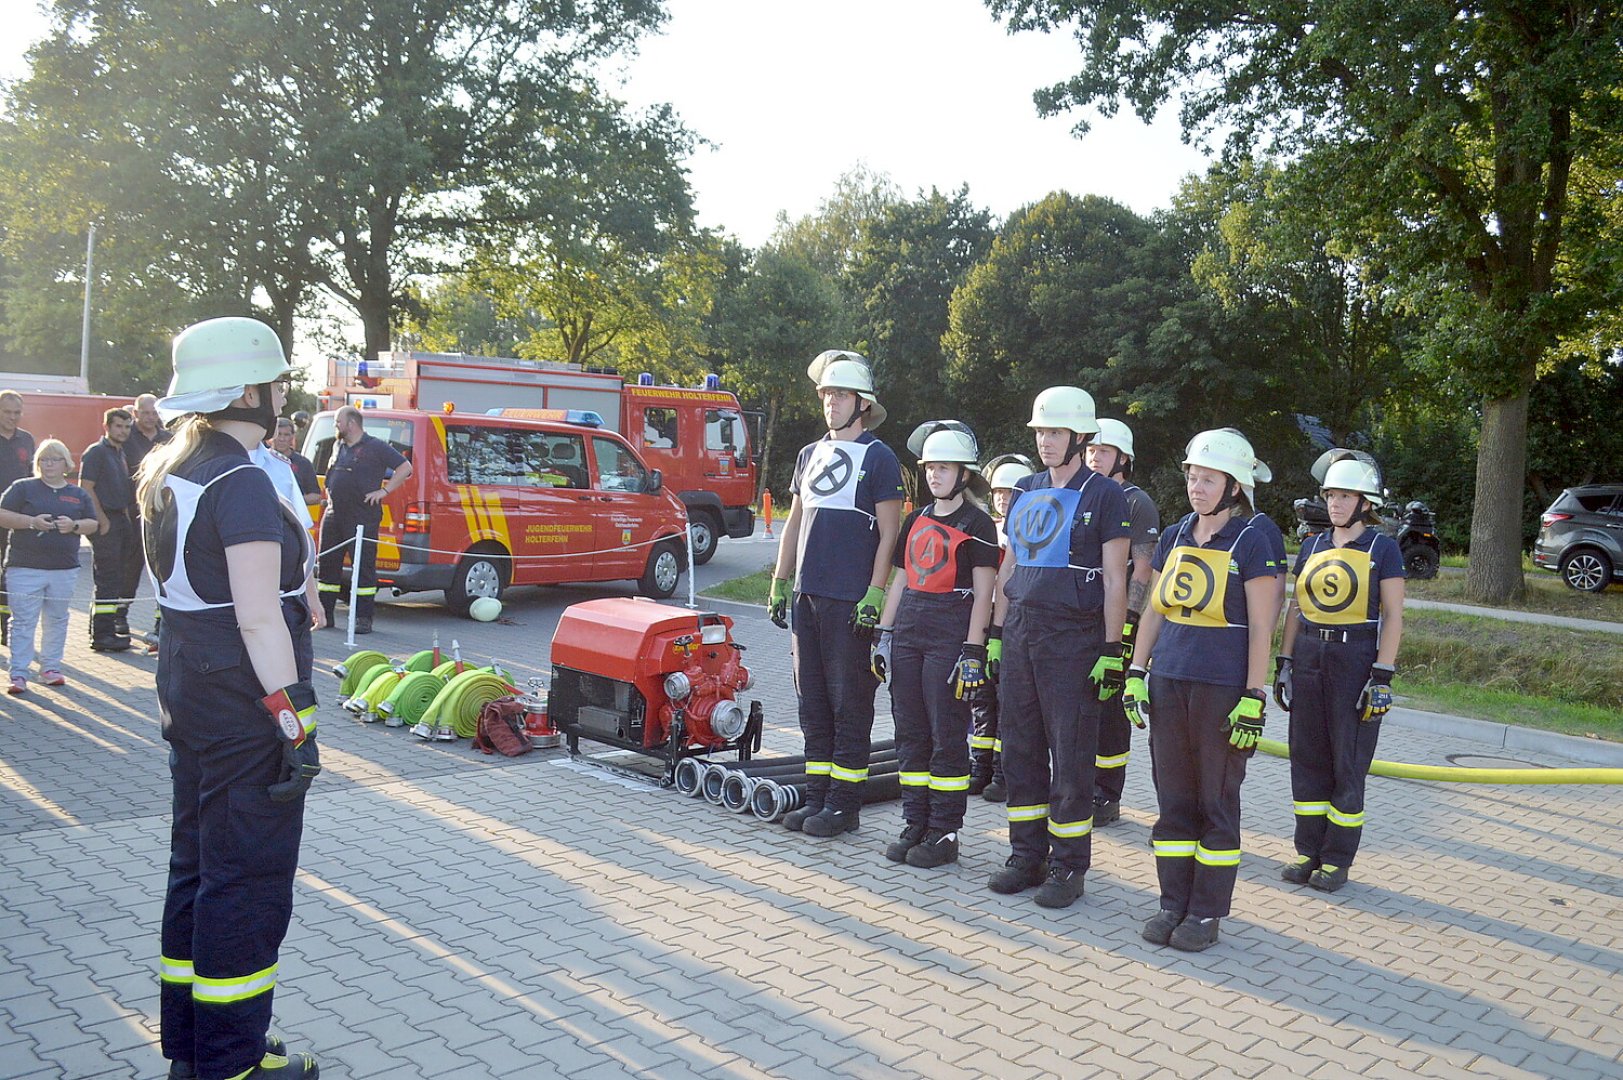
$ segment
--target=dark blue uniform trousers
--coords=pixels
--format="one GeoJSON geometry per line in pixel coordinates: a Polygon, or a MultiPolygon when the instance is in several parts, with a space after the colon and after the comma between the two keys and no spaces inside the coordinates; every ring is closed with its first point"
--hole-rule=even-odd
{"type": "MultiPolygon", "coordinates": [[[[173,814],[170,869],[162,925],[161,1043],[165,1058],[194,1062],[201,1080],[233,1077],[260,1062],[271,1017],[279,948],[289,925],[303,819],[303,798],[282,804],[271,799],[266,788],[281,779],[281,746],[270,720],[256,703],[263,693],[240,640],[179,641],[172,625],[187,617],[166,612],[160,649],[158,685],[173,780],[173,814]]],[[[308,625],[294,640],[301,669],[309,662],[308,625]]],[[[285,607],[303,614],[303,602],[285,607]]]]}
{"type": "Polygon", "coordinates": [[[792,629],[792,659],[806,759],[807,786],[805,806],[816,811],[826,806],[845,811],[859,810],[870,757],[875,695],[879,685],[870,668],[870,643],[853,632],[850,621],[857,602],[799,593],[794,598],[792,629]]]}
{"type": "Polygon", "coordinates": [[[1054,863],[1081,874],[1091,867],[1094,778],[1100,702],[1089,674],[1103,649],[1103,615],[1062,605],[1014,601],[1006,614],[999,688],[999,713],[1011,848],[1016,856],[1041,859],[1052,853],[1054,863]]]}
{"type": "Polygon", "coordinates": [[[952,593],[927,593],[910,590],[904,593],[897,612],[893,638],[890,687],[898,753],[904,821],[954,833],[963,826],[970,775],[969,745],[970,704],[955,697],[950,680],[968,630],[973,598],[952,593]]]}
{"type": "Polygon", "coordinates": [[[1161,891],[1161,908],[1199,918],[1228,916],[1241,853],[1240,794],[1247,762],[1255,750],[1239,751],[1230,745],[1226,719],[1242,695],[1242,689],[1156,676],[1152,669],[1148,685],[1151,705],[1150,738],[1153,774],[1160,811],[1151,833],[1161,891]]]}
{"type": "Polygon", "coordinates": [[[1289,723],[1290,763],[1295,819],[1295,846],[1298,853],[1335,867],[1350,867],[1358,848],[1364,821],[1366,780],[1380,734],[1380,719],[1361,722],[1358,701],[1377,654],[1377,633],[1373,627],[1330,631],[1335,639],[1327,642],[1306,626],[1297,634],[1293,665],[1293,697],[1289,723]]]}

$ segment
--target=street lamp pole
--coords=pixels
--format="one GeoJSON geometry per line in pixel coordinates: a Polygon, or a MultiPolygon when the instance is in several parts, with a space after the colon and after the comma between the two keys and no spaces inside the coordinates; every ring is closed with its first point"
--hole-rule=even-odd
{"type": "Polygon", "coordinates": [[[80,364],[80,376],[88,388],[92,278],[95,225],[91,223],[88,231],[85,267],[84,302],[82,322],[82,338],[80,364]]]}

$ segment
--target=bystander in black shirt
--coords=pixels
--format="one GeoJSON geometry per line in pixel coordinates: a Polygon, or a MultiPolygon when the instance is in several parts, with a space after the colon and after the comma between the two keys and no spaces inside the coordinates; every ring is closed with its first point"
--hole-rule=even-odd
{"type": "Polygon", "coordinates": [[[126,511],[133,505],[135,496],[131,474],[122,449],[112,443],[105,437],[85,450],[81,458],[79,475],[81,480],[95,483],[94,495],[102,510],[108,513],[126,511]]]}

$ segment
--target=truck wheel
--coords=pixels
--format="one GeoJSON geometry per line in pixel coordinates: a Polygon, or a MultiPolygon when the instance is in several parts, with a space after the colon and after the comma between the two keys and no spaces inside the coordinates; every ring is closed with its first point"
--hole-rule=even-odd
{"type": "Polygon", "coordinates": [[[694,564],[698,566],[708,563],[715,553],[720,533],[720,525],[712,514],[705,512],[698,512],[691,515],[689,522],[689,532],[694,564]]]}
{"type": "Polygon", "coordinates": [[[472,603],[477,597],[488,596],[499,600],[506,583],[507,566],[504,558],[485,552],[470,552],[463,557],[459,564],[452,584],[445,594],[446,604],[455,615],[467,616],[472,603]]]}
{"type": "Polygon", "coordinates": [[[1560,564],[1560,574],[1567,585],[1574,590],[1596,593],[1604,592],[1611,583],[1613,568],[1606,554],[1591,548],[1581,548],[1570,552],[1563,557],[1560,564]]]}
{"type": "Polygon", "coordinates": [[[673,595],[679,582],[682,566],[679,547],[672,543],[660,543],[652,549],[645,572],[639,580],[638,589],[642,595],[655,599],[664,599],[673,595]]]}
{"type": "Polygon", "coordinates": [[[1414,544],[1403,552],[1406,574],[1408,578],[1418,580],[1428,580],[1436,577],[1440,566],[1440,556],[1436,550],[1425,544],[1414,544]]]}

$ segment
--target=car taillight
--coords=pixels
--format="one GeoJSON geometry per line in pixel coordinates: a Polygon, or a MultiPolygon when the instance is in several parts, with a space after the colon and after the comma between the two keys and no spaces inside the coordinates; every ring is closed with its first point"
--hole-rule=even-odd
{"type": "Polygon", "coordinates": [[[1573,515],[1567,513],[1551,512],[1547,512],[1541,516],[1541,527],[1546,529],[1558,522],[1572,519],[1573,515]]]}
{"type": "Polygon", "coordinates": [[[430,516],[424,504],[418,502],[408,503],[403,521],[403,532],[409,534],[428,534],[430,525],[430,516]]]}

